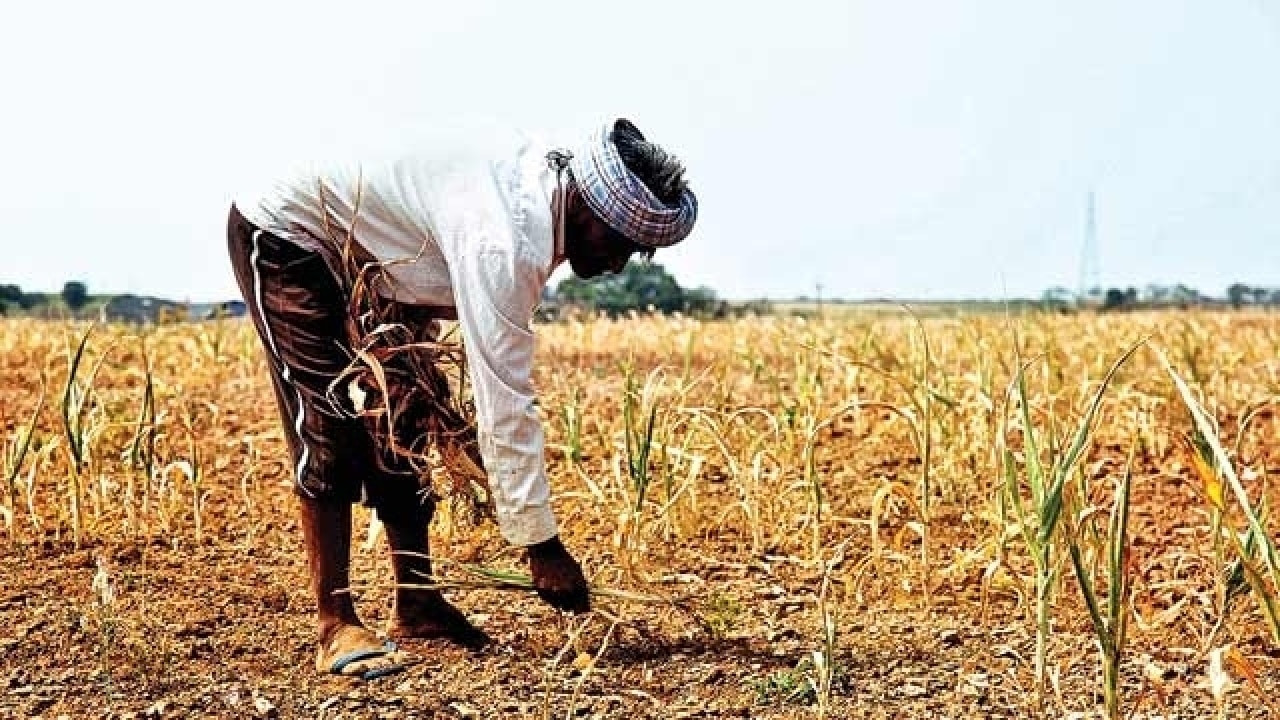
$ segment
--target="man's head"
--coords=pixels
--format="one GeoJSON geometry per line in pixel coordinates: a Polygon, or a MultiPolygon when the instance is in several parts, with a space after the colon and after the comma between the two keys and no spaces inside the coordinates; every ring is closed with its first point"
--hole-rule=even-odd
{"type": "Polygon", "coordinates": [[[660,247],[667,247],[684,239],[692,229],[697,213],[696,199],[684,179],[684,168],[676,158],[651,142],[628,120],[620,119],[592,136],[585,148],[577,150],[569,164],[571,180],[566,189],[564,249],[574,273],[585,278],[621,271],[630,257],[637,252],[649,257],[660,247]]]}

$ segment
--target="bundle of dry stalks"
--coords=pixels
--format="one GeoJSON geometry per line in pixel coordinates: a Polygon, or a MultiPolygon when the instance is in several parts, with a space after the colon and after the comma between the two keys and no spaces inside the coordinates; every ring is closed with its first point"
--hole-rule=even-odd
{"type": "Polygon", "coordinates": [[[331,382],[327,395],[335,411],[364,420],[377,449],[375,455],[382,471],[407,464],[418,478],[422,494],[450,505],[450,517],[476,524],[494,515],[476,435],[474,403],[469,393],[463,340],[455,327],[442,334],[443,317],[435,309],[414,307],[394,301],[388,268],[401,262],[413,262],[417,257],[391,262],[378,261],[355,240],[360,198],[357,193],[348,229],[340,236],[320,186],[329,249],[341,247],[340,255],[327,251],[325,259],[347,297],[346,340],[352,355],[349,365],[331,382]]]}

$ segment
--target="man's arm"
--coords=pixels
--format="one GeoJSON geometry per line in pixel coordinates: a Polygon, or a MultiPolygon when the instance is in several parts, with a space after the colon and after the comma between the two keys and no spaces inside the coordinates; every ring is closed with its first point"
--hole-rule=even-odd
{"type": "Polygon", "coordinates": [[[535,585],[543,599],[558,608],[577,611],[588,609],[587,588],[580,567],[560,542],[545,471],[543,426],[536,410],[532,376],[534,336],[529,325],[546,277],[537,264],[505,244],[479,242],[455,259],[450,270],[476,406],[478,437],[501,532],[511,544],[528,548],[530,565],[535,585]]]}

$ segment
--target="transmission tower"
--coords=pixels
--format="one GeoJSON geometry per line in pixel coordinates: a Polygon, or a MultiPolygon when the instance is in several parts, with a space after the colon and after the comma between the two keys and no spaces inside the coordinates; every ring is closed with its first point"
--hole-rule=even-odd
{"type": "Polygon", "coordinates": [[[1096,291],[1100,291],[1101,284],[1099,254],[1097,246],[1095,196],[1091,190],[1088,195],[1084,236],[1081,254],[1081,261],[1078,293],[1081,300],[1087,298],[1096,291]]]}

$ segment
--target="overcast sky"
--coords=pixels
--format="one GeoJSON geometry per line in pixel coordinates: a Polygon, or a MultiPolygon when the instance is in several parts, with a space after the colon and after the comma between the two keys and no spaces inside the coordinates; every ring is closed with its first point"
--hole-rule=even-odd
{"type": "Polygon", "coordinates": [[[9,2],[0,12],[0,277],[30,290],[58,290],[66,279],[84,279],[92,292],[141,292],[197,301],[236,296],[225,252],[225,213],[238,188],[253,186],[282,161],[339,150],[366,134],[386,135],[408,125],[481,115],[539,132],[570,134],[622,114],[685,160],[702,205],[699,227],[685,244],[657,256],[685,284],[709,284],[728,297],[811,295],[819,282],[828,296],[967,297],[1038,294],[1048,285],[1077,285],[1087,193],[1096,191],[1101,279],[1110,285],[1181,281],[1218,294],[1233,280],[1280,286],[1280,0],[1106,2],[1009,0],[713,2],[493,2],[134,2],[9,2]]]}

